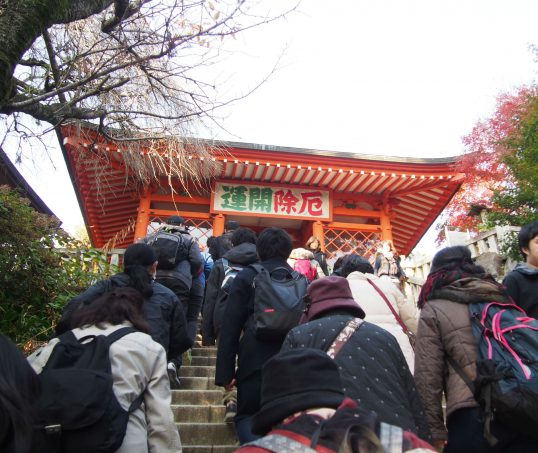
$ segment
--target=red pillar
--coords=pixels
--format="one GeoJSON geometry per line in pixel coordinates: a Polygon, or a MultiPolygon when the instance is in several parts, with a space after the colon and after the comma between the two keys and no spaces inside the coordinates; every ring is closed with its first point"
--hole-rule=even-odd
{"type": "Polygon", "coordinates": [[[150,198],[146,192],[140,199],[136,224],[135,227],[134,241],[137,242],[146,236],[147,232],[147,228],[149,223],[150,205],[150,198]]]}
{"type": "Polygon", "coordinates": [[[221,236],[224,232],[225,221],[225,217],[224,215],[219,213],[219,214],[215,215],[214,219],[213,220],[213,236],[216,237],[221,236]]]}

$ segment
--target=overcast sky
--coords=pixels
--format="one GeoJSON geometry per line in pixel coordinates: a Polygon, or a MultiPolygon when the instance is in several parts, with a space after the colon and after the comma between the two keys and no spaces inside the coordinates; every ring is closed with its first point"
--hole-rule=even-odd
{"type": "MultiPolygon", "coordinates": [[[[205,132],[215,138],[266,144],[397,156],[438,157],[459,155],[463,150],[461,138],[469,133],[476,122],[493,113],[497,95],[535,81],[537,65],[530,46],[538,43],[538,1],[534,0],[413,0],[303,0],[298,11],[282,21],[238,37],[230,48],[229,63],[233,69],[232,88],[253,86],[268,70],[284,50],[279,68],[269,81],[247,99],[221,112],[223,128],[205,132]]],[[[53,169],[45,163],[30,166],[27,162],[21,170],[41,197],[64,222],[67,230],[73,231],[82,223],[77,204],[64,168],[53,169]]],[[[431,242],[431,233],[426,241],[431,242]]]]}

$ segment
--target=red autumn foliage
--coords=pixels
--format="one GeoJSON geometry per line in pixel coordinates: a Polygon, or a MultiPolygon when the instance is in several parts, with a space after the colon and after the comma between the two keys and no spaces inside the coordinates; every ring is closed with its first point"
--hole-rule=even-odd
{"type": "MultiPolygon", "coordinates": [[[[477,216],[468,216],[469,211],[472,205],[479,205],[494,209],[491,199],[493,194],[493,190],[501,188],[511,180],[510,172],[502,162],[502,158],[508,153],[513,152],[506,145],[506,141],[517,132],[519,121],[525,114],[529,97],[538,97],[538,87],[522,87],[514,94],[504,94],[498,97],[496,110],[492,117],[486,120],[478,122],[470,134],[462,139],[466,149],[457,167],[457,171],[466,174],[465,180],[460,189],[447,206],[444,212],[444,221],[441,226],[454,227],[462,231],[468,230],[477,231],[481,219],[477,216]]],[[[438,242],[444,240],[444,229],[439,232],[438,242]]]]}

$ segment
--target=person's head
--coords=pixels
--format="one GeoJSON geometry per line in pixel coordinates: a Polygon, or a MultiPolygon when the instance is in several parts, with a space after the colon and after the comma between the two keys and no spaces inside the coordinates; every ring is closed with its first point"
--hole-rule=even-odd
{"type": "Polygon", "coordinates": [[[315,236],[310,236],[306,243],[306,248],[313,251],[317,251],[320,250],[321,246],[321,243],[319,239],[315,236]]]}
{"type": "Polygon", "coordinates": [[[126,321],[130,322],[137,330],[147,333],[149,332],[149,327],[143,312],[144,297],[139,291],[131,287],[119,287],[111,291],[105,293],[93,301],[89,304],[83,304],[77,309],[73,315],[70,327],[74,328],[94,325],[100,327],[106,323],[114,325],[118,325],[126,321]]]}
{"type": "Polygon", "coordinates": [[[338,408],[345,398],[339,372],[336,364],[324,351],[308,348],[301,348],[278,353],[266,362],[262,371],[261,398],[260,410],[253,416],[252,432],[259,435],[265,435],[273,427],[291,415],[305,410],[317,408],[338,408]]]}
{"type": "Polygon", "coordinates": [[[271,227],[263,230],[258,237],[256,244],[258,257],[263,261],[270,259],[279,258],[285,261],[289,256],[293,247],[291,238],[285,230],[275,227],[271,227]]]}
{"type": "Polygon", "coordinates": [[[157,253],[153,247],[143,243],[138,243],[128,246],[125,252],[123,265],[124,271],[130,278],[133,286],[146,297],[150,297],[153,293],[151,282],[156,273],[158,261],[157,253]]]}
{"type": "Polygon", "coordinates": [[[518,242],[520,251],[526,262],[534,267],[538,267],[538,221],[535,221],[527,225],[523,226],[518,234],[518,242]]]}
{"type": "Polygon", "coordinates": [[[442,271],[456,271],[464,273],[478,275],[485,274],[484,268],[475,264],[472,259],[470,250],[464,246],[453,246],[451,247],[447,247],[436,253],[432,261],[429,275],[442,271]]]}
{"type": "Polygon", "coordinates": [[[342,276],[342,263],[344,259],[347,255],[341,255],[343,256],[339,256],[334,263],[333,267],[333,271],[332,275],[342,276]]]}
{"type": "Polygon", "coordinates": [[[13,342],[4,335],[0,334],[0,451],[14,451],[24,453],[30,451],[34,421],[34,411],[31,403],[38,398],[41,392],[40,380],[26,359],[13,342]]]}
{"type": "Polygon", "coordinates": [[[238,222],[234,220],[229,220],[225,222],[225,230],[226,232],[230,231],[234,231],[238,229],[240,226],[239,222],[238,222]]]}
{"type": "Polygon", "coordinates": [[[384,252],[392,252],[395,254],[397,254],[397,252],[392,241],[393,240],[382,240],[380,244],[380,249],[384,252]]]}
{"type": "Polygon", "coordinates": [[[233,231],[231,238],[232,245],[235,247],[243,243],[250,243],[255,245],[257,240],[255,232],[249,228],[239,227],[233,231]]]}
{"type": "Polygon", "coordinates": [[[177,226],[179,227],[184,226],[185,222],[184,218],[178,215],[174,215],[167,218],[166,222],[168,225],[177,226]]]}
{"type": "Polygon", "coordinates": [[[365,318],[365,313],[359,305],[354,299],[348,282],[346,278],[338,276],[330,276],[315,280],[308,286],[306,298],[306,306],[305,311],[299,322],[301,324],[311,321],[315,319],[327,316],[334,312],[345,312],[353,316],[361,318],[365,318]]]}
{"type": "Polygon", "coordinates": [[[365,258],[356,254],[351,254],[344,257],[341,264],[340,269],[340,276],[347,277],[351,273],[356,271],[362,273],[373,274],[374,272],[373,268],[369,261],[365,258]]]}

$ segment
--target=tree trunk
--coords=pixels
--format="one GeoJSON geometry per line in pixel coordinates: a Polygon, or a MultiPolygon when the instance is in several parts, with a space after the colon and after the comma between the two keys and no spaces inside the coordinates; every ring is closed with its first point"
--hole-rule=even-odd
{"type": "Polygon", "coordinates": [[[104,10],[112,4],[115,0],[5,0],[4,4],[0,4],[0,111],[2,111],[7,102],[14,93],[13,80],[14,71],[19,61],[35,40],[44,30],[55,24],[67,23],[88,17],[104,10]]]}

